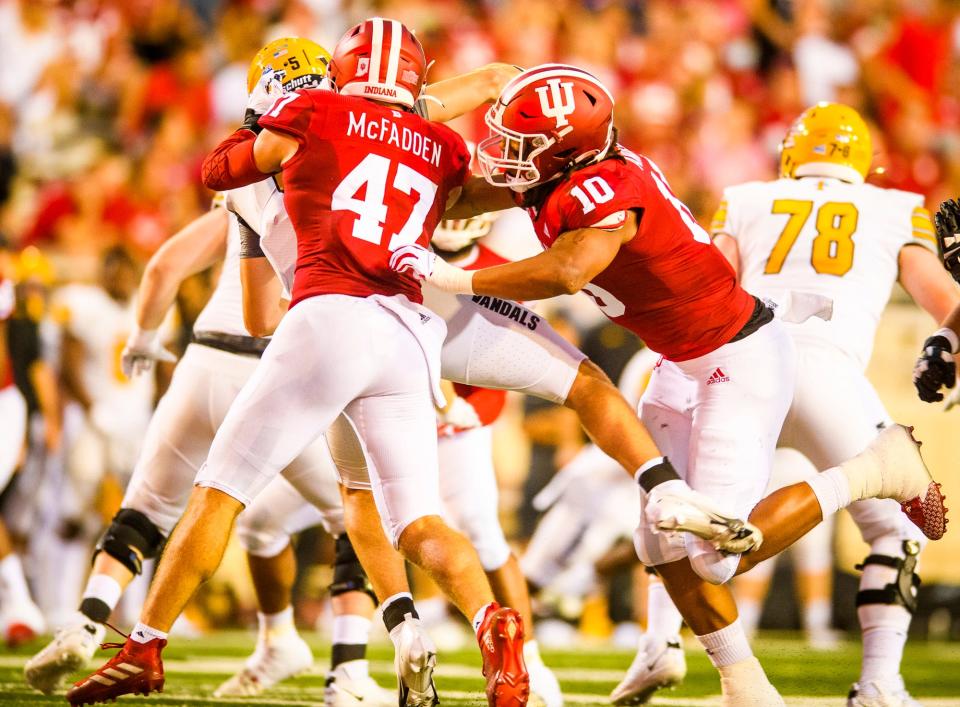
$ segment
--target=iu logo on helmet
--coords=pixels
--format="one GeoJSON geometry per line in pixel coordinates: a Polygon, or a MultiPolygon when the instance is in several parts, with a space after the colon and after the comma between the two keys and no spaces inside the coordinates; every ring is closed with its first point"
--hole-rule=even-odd
{"type": "Polygon", "coordinates": [[[546,86],[540,86],[535,89],[539,97],[544,116],[555,119],[557,128],[568,125],[567,116],[573,113],[576,108],[573,91],[573,82],[564,82],[559,78],[548,79],[546,86]]]}

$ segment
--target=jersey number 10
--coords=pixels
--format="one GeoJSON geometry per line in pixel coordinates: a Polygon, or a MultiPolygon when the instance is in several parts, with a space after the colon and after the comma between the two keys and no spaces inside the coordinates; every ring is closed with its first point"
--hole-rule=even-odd
{"type": "MultiPolygon", "coordinates": [[[[816,273],[838,276],[844,276],[852,267],[855,245],[853,238],[858,222],[858,210],[854,204],[846,202],[826,202],[817,210],[815,221],[817,234],[813,241],[810,261],[816,273]]],[[[773,202],[771,213],[790,215],[767,260],[764,274],[776,274],[780,272],[789,253],[810,217],[814,206],[814,201],[786,199],[778,199],[773,202]]]]}

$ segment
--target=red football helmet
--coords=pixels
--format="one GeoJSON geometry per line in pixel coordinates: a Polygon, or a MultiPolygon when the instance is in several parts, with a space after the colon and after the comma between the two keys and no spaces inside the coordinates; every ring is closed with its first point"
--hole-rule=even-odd
{"type": "Polygon", "coordinates": [[[613,97],[597,78],[584,70],[561,64],[546,64],[524,71],[507,84],[496,103],[488,111],[485,119],[491,135],[479,144],[478,157],[483,175],[490,184],[521,192],[559,177],[562,172],[570,167],[588,164],[606,153],[613,139],[613,97]]]}
{"type": "Polygon", "coordinates": [[[329,76],[340,93],[411,107],[419,97],[423,87],[427,66],[422,46],[413,33],[398,21],[376,17],[367,20],[348,30],[335,46],[329,69],[329,76]]]}

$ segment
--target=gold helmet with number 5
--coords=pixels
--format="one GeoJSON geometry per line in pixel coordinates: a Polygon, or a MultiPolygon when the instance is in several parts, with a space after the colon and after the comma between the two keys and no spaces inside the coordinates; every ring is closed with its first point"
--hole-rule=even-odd
{"type": "Polygon", "coordinates": [[[275,71],[286,93],[304,87],[316,87],[327,74],[330,57],[329,52],[318,44],[308,39],[297,37],[284,37],[273,41],[264,46],[256,55],[251,63],[248,71],[247,84],[248,93],[253,91],[264,72],[269,69],[275,71]]]}
{"type": "Polygon", "coordinates": [[[868,126],[856,110],[843,104],[822,102],[806,109],[792,124],[780,146],[780,178],[796,178],[806,176],[831,177],[853,183],[862,183],[868,175],[873,157],[872,144],[868,126]]]}

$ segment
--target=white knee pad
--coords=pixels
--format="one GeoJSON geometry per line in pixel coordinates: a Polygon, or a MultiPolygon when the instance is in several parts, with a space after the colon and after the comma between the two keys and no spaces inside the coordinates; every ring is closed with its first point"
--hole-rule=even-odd
{"type": "Polygon", "coordinates": [[[484,571],[489,572],[495,571],[504,565],[509,558],[511,550],[507,542],[499,522],[493,524],[481,522],[484,518],[466,518],[466,527],[462,528],[476,551],[484,571]]]}
{"type": "Polygon", "coordinates": [[[290,543],[290,536],[280,525],[268,523],[261,524],[256,522],[246,522],[247,513],[242,513],[238,520],[236,530],[238,539],[241,545],[248,554],[258,557],[266,558],[275,557],[290,543]]]}
{"type": "Polygon", "coordinates": [[[740,555],[725,555],[719,552],[710,545],[701,539],[690,536],[686,541],[690,563],[697,575],[710,584],[719,585],[730,581],[735,575],[740,559],[740,555]]]}

